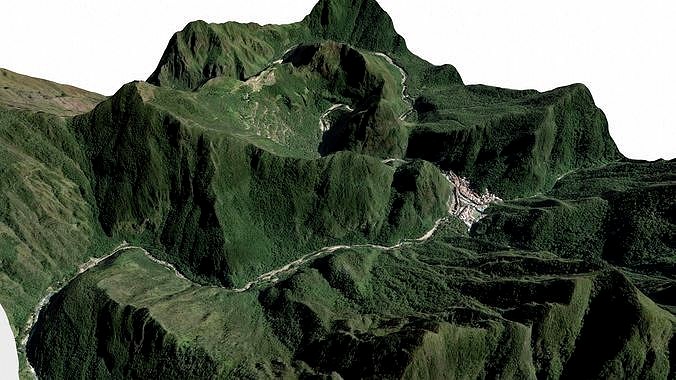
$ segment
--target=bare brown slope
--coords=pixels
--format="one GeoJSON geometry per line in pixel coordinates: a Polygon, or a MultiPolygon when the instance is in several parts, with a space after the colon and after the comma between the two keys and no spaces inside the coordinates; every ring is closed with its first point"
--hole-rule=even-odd
{"type": "Polygon", "coordinates": [[[71,86],[57,83],[16,73],[0,67],[0,106],[8,108],[26,110],[41,111],[60,116],[72,116],[87,112],[93,109],[95,105],[106,98],[102,95],[71,86]]]}

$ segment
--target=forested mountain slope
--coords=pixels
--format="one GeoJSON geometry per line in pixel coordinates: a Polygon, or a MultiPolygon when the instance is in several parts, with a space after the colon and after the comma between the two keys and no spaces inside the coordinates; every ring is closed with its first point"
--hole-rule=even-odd
{"type": "Polygon", "coordinates": [[[609,134],[607,121],[586,87],[578,83],[543,93],[464,84],[453,66],[434,66],[411,53],[376,0],[321,0],[304,20],[288,25],[192,22],[173,36],[148,82],[129,82],[110,98],[9,72],[0,81],[0,303],[8,313],[21,356],[22,377],[63,378],[612,378],[672,378],[676,370],[674,297],[676,161],[640,162],[623,158],[609,134]]]}

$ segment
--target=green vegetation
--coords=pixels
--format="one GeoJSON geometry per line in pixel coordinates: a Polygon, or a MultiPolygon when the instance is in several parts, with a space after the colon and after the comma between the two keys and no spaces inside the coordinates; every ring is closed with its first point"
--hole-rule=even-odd
{"type": "Polygon", "coordinates": [[[61,118],[45,114],[0,109],[0,160],[4,163],[0,168],[0,187],[3,195],[0,204],[0,263],[2,270],[0,274],[0,301],[7,312],[16,336],[20,336],[25,322],[47,289],[75,271],[80,263],[87,261],[88,257],[101,255],[110,249],[111,245],[103,234],[97,219],[98,213],[89,180],[82,170],[84,156],[76,139],[61,118]]]}
{"type": "Polygon", "coordinates": [[[577,378],[609,377],[665,378],[669,371],[668,345],[676,318],[644,297],[622,274],[606,266],[564,259],[545,253],[518,251],[478,252],[456,247],[461,239],[450,225],[428,243],[386,253],[375,249],[344,250],[316,261],[275,285],[239,294],[221,288],[200,286],[176,277],[172,271],[147,259],[138,249],[124,252],[72,282],[48,307],[49,318],[38,324],[32,339],[45,343],[31,345],[30,357],[47,358],[39,373],[46,375],[59,375],[73,345],[84,359],[65,371],[76,376],[130,377],[160,368],[155,360],[163,363],[179,352],[181,358],[168,367],[177,376],[201,376],[205,370],[219,378],[299,377],[337,372],[346,377],[409,378],[435,378],[453,374],[460,377],[577,378]],[[80,327],[63,332],[63,323],[74,324],[80,327]],[[131,321],[116,328],[118,319],[131,321]],[[128,352],[146,355],[141,360],[128,352]],[[199,367],[189,367],[186,363],[200,363],[199,367]],[[161,348],[168,353],[154,353],[161,348]]]}
{"type": "Polygon", "coordinates": [[[226,132],[262,148],[284,156],[311,157],[343,150],[351,150],[366,153],[380,152],[382,157],[403,156],[407,137],[406,128],[399,124],[398,116],[408,109],[401,98],[401,73],[382,57],[368,52],[360,52],[346,45],[327,42],[320,44],[301,45],[292,49],[277,61],[244,81],[222,76],[210,80],[195,91],[178,91],[142,83],[136,84],[145,101],[173,115],[186,124],[196,123],[206,129],[226,132]],[[331,121],[335,125],[323,137],[319,120],[331,104],[345,104],[357,109],[345,118],[331,121]],[[353,136],[347,142],[346,128],[378,129],[364,137],[353,136]],[[395,135],[396,141],[386,141],[391,130],[395,135]]]}
{"type": "Polygon", "coordinates": [[[482,86],[454,87],[442,86],[424,89],[415,104],[420,125],[413,130],[408,145],[408,155],[425,159],[472,179],[474,185],[479,189],[489,189],[505,199],[536,194],[550,187],[558,176],[575,169],[599,165],[620,159],[621,155],[609,135],[605,116],[594,104],[589,91],[583,85],[573,85],[543,93],[507,90],[482,86]]]}
{"type": "Polygon", "coordinates": [[[410,53],[402,37],[395,32],[390,17],[372,0],[321,0],[307,17],[298,23],[282,26],[230,23],[220,24],[192,23],[172,38],[158,67],[148,81],[153,84],[180,89],[196,89],[212,78],[243,80],[260,72],[272,61],[280,58],[285,50],[306,42],[331,40],[349,44],[359,49],[387,54],[408,73],[409,92],[415,100],[417,122],[405,128],[398,126],[397,114],[377,106],[370,106],[364,116],[359,109],[345,117],[329,135],[331,144],[321,150],[326,152],[347,149],[383,156],[400,157],[404,155],[428,160],[472,179],[478,189],[488,188],[503,198],[531,195],[549,187],[559,175],[580,167],[590,167],[617,160],[622,157],[609,135],[605,116],[595,105],[587,88],[578,84],[543,93],[532,91],[517,91],[485,86],[464,86],[457,71],[450,65],[436,67],[410,53]]]}
{"type": "Polygon", "coordinates": [[[320,0],[309,14],[300,22],[287,25],[263,25],[229,22],[222,24],[208,24],[203,21],[192,22],[172,37],[156,69],[147,82],[160,86],[192,91],[216,76],[243,80],[256,74],[274,60],[279,58],[286,50],[302,43],[331,40],[352,45],[360,49],[389,54],[411,74],[416,84],[424,85],[430,83],[462,84],[460,76],[452,65],[434,66],[409,52],[403,38],[396,33],[391,19],[374,0],[320,0]]]}
{"type": "Polygon", "coordinates": [[[306,253],[327,245],[364,242],[393,243],[406,237],[419,236],[446,212],[449,184],[432,165],[414,162],[396,169],[368,156],[345,152],[310,160],[276,155],[250,144],[234,135],[188,125],[144,102],[137,84],[129,84],[91,113],[75,119],[74,126],[88,152],[91,163],[91,177],[96,178],[94,192],[101,211],[99,217],[103,228],[109,235],[132,236],[140,233],[151,234],[182,271],[197,281],[228,285],[241,285],[261,273],[269,271],[306,253]]]}
{"type": "MultiPolygon", "coordinates": [[[[50,319],[41,319],[31,337],[29,356],[43,358],[33,361],[40,368],[39,375],[46,378],[64,378],[75,376],[82,378],[177,378],[190,374],[190,378],[210,378],[216,366],[203,350],[184,345],[179,339],[167,334],[161,324],[154,320],[148,308],[118,303],[96,284],[103,280],[90,273],[71,282],[63,291],[57,294],[44,311],[50,319]],[[69,347],[67,353],[78,360],[58,360],[38,355],[33,351],[33,347],[69,347]],[[66,332],[60,327],[53,330],[42,324],[62,326],[76,321],[77,327],[66,332]],[[40,341],[40,346],[33,345],[32,341],[40,341]]],[[[149,293],[156,294],[168,288],[175,291],[185,289],[170,278],[163,283],[155,284],[156,288],[146,289],[149,293]]],[[[126,270],[119,275],[128,276],[134,273],[134,261],[126,260],[128,255],[140,261],[139,255],[128,254],[117,265],[126,270]]],[[[146,274],[152,278],[161,278],[165,273],[164,268],[154,266],[146,274]]],[[[102,281],[115,281],[120,279],[113,277],[102,281]]],[[[130,281],[139,285],[138,277],[130,281]]]]}
{"type": "Polygon", "coordinates": [[[673,378],[676,368],[675,235],[676,161],[640,162],[623,158],[610,137],[605,117],[584,85],[571,85],[543,93],[464,84],[452,65],[434,66],[410,53],[387,15],[374,0],[321,0],[301,22],[285,25],[193,22],[174,35],[149,82],[129,82],[110,98],[2,70],[0,84],[0,301],[8,314],[22,357],[22,379],[31,376],[23,356],[27,355],[40,378],[478,378],[673,378]],[[460,192],[442,174],[446,169],[468,178],[476,191],[488,190],[506,200],[488,207],[485,217],[468,230],[461,220],[448,214],[460,192]],[[90,258],[107,256],[123,239],[134,244],[84,271],[90,258]],[[34,325],[31,317],[42,298],[54,292],[34,325]]]}
{"type": "Polygon", "coordinates": [[[674,285],[673,271],[676,264],[676,222],[673,217],[676,194],[676,182],[673,174],[676,169],[676,160],[649,163],[643,162],[625,161],[588,169],[580,169],[563,177],[544,195],[532,198],[512,200],[490,208],[487,217],[479,222],[472,231],[474,236],[524,249],[548,250],[562,257],[573,257],[593,261],[605,261],[630,270],[638,286],[649,295],[655,294],[661,302],[670,307],[676,303],[675,299],[665,296],[674,285]]]}

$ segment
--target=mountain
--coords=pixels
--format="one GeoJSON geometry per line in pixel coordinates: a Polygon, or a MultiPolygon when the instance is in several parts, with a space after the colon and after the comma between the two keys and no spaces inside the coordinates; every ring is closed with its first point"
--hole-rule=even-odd
{"type": "Polygon", "coordinates": [[[108,99],[85,91],[8,72],[0,96],[0,299],[18,341],[23,377],[71,378],[672,378],[676,370],[675,236],[676,161],[643,162],[623,158],[609,134],[606,118],[584,85],[576,84],[541,93],[465,84],[452,65],[435,66],[410,53],[388,16],[374,0],[321,0],[301,22],[285,25],[192,22],[172,37],[156,69],[145,82],[130,82],[108,99]]]}
{"type": "Polygon", "coordinates": [[[23,75],[4,69],[0,67],[0,104],[5,108],[24,110],[40,111],[61,116],[72,116],[93,110],[94,106],[103,100],[104,96],[74,87],[23,75]]]}

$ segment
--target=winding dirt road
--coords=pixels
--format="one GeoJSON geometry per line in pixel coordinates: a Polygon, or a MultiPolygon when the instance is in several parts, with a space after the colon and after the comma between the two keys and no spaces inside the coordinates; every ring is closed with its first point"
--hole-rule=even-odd
{"type": "MultiPolygon", "coordinates": [[[[66,281],[57,289],[47,288],[48,294],[40,300],[33,314],[30,316],[24,329],[24,335],[21,342],[20,350],[26,353],[26,347],[31,333],[40,316],[41,311],[49,304],[51,297],[59,292],[63,289],[71,282],[81,275],[118,253],[126,250],[137,249],[141,250],[151,260],[161,265],[174,272],[176,276],[182,279],[187,280],[172,264],[158,259],[153,256],[147,251],[141,247],[129,245],[126,241],[123,241],[107,255],[97,258],[91,258],[86,262],[81,264],[78,268],[78,272],[70,279],[66,281]]],[[[34,376],[37,380],[37,375],[34,369],[30,363],[26,354],[26,364],[28,369],[34,376]]]]}
{"type": "Polygon", "coordinates": [[[406,86],[407,75],[406,71],[401,67],[394,63],[393,59],[384,53],[378,52],[374,54],[383,58],[391,65],[397,68],[401,75],[401,84],[402,88],[401,93],[402,98],[405,102],[410,103],[412,102],[412,98],[407,94],[407,84],[406,86]]]}
{"type": "Polygon", "coordinates": [[[399,116],[399,120],[405,120],[407,116],[413,112],[412,103],[413,105],[413,100],[411,96],[407,92],[408,88],[406,84],[407,78],[407,74],[405,70],[394,62],[392,58],[384,53],[378,52],[374,54],[383,58],[391,65],[397,68],[401,75],[401,84],[402,88],[401,93],[402,100],[409,106],[408,110],[404,112],[399,116]]]}
{"type": "MultiPolygon", "coordinates": [[[[406,82],[407,80],[407,75],[405,70],[401,67],[394,63],[393,59],[384,53],[378,52],[374,54],[386,60],[391,65],[398,69],[401,75],[401,99],[410,107],[399,116],[399,120],[403,120],[414,111],[412,107],[413,99],[408,95],[406,82]]],[[[319,120],[320,130],[324,133],[330,129],[330,124],[327,117],[333,112],[341,109],[352,113],[354,110],[351,106],[341,103],[337,103],[332,105],[320,116],[319,120]]],[[[283,62],[280,60],[276,60],[273,64],[283,62]]]]}
{"type": "MultiPolygon", "coordinates": [[[[443,175],[453,190],[447,202],[448,212],[434,222],[433,226],[421,236],[417,238],[404,239],[393,245],[387,246],[373,244],[337,245],[324,247],[303,256],[278,268],[260,275],[240,288],[220,288],[235,293],[240,293],[267,284],[272,284],[280,280],[281,276],[288,276],[305,264],[320,257],[332,254],[340,250],[349,249],[370,248],[385,251],[397,249],[405,246],[423,243],[432,237],[445,220],[453,216],[462,216],[463,211],[471,207],[475,209],[488,207],[488,203],[495,201],[494,195],[488,198],[486,194],[481,196],[472,192],[466,184],[466,180],[459,181],[457,176],[449,172],[443,175]]],[[[137,249],[142,251],[149,259],[173,272],[176,277],[189,281],[179,270],[170,263],[156,258],[142,247],[130,245],[124,241],[107,255],[99,258],[92,258],[79,266],[78,273],[65,282],[57,289],[47,288],[48,294],[40,300],[34,312],[29,319],[24,330],[24,336],[21,342],[21,349],[25,354],[27,343],[34,327],[44,307],[49,304],[51,297],[60,291],[72,281],[114,255],[126,250],[137,249]]],[[[355,110],[350,106],[345,104],[333,104],[319,119],[320,127],[323,133],[331,127],[327,119],[331,112],[342,109],[351,112],[355,110]]],[[[394,63],[390,57],[383,53],[376,53],[398,68],[402,76],[401,82],[402,88],[402,99],[410,106],[412,98],[406,93],[407,88],[405,83],[407,79],[405,70],[394,63]]],[[[381,161],[386,164],[406,160],[392,158],[381,161]]],[[[33,375],[37,376],[26,355],[27,367],[33,375]]],[[[401,121],[411,112],[412,108],[400,115],[401,121]]],[[[269,64],[271,66],[282,63],[281,58],[269,64]]]]}
{"type": "Polygon", "coordinates": [[[348,105],[340,103],[336,103],[338,104],[334,104],[330,107],[320,116],[319,121],[320,128],[323,133],[329,130],[331,126],[328,120],[328,116],[333,112],[337,110],[345,110],[349,112],[355,111],[352,107],[348,105]]]}

